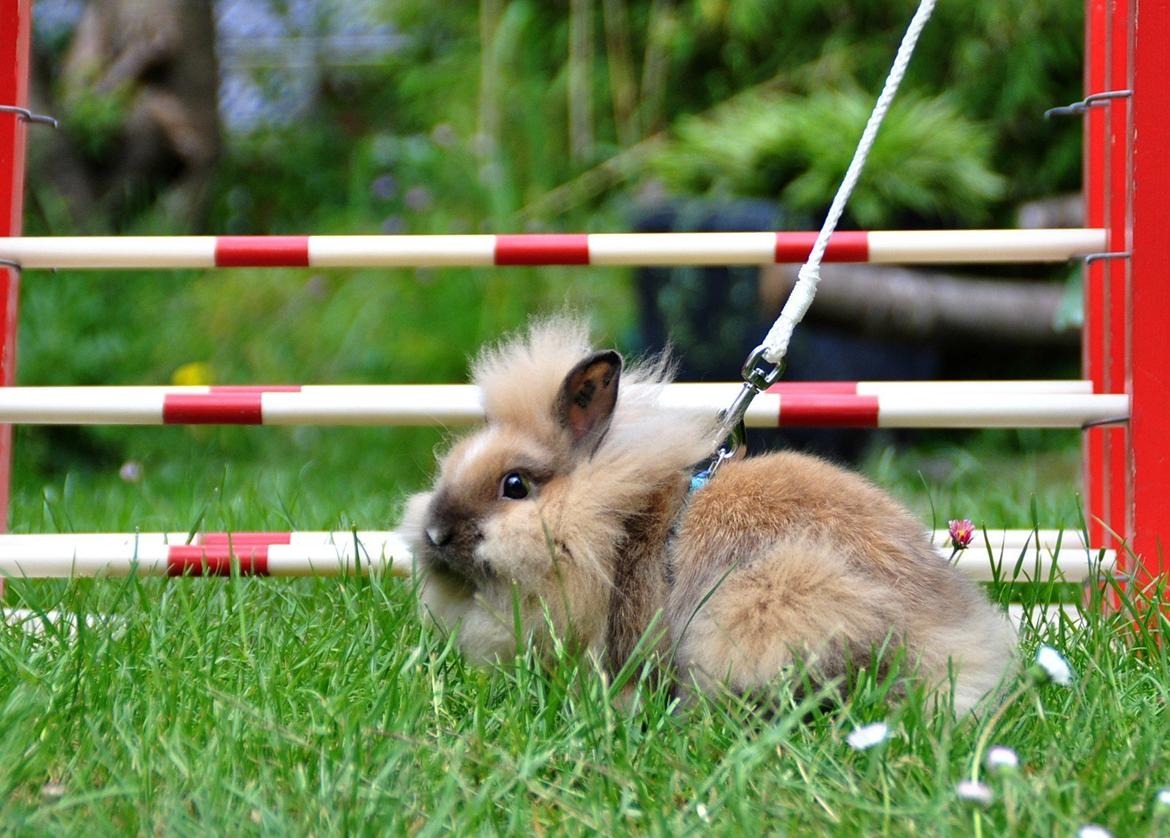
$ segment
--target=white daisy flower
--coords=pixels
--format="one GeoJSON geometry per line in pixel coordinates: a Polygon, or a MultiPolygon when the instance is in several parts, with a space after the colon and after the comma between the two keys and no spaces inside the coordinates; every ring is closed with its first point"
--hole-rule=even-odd
{"type": "Polygon", "coordinates": [[[1113,838],[1111,832],[1104,827],[1096,824],[1088,824],[1081,827],[1076,834],[1078,838],[1113,838]]]}
{"type": "Polygon", "coordinates": [[[890,728],[883,722],[877,722],[854,729],[854,730],[846,736],[846,743],[855,750],[864,750],[875,746],[886,740],[890,734],[890,728]]]}
{"type": "Polygon", "coordinates": [[[992,803],[994,796],[992,789],[981,782],[968,780],[958,782],[955,789],[957,795],[961,800],[982,806],[988,806],[992,803]]]}
{"type": "Polygon", "coordinates": [[[1051,681],[1062,686],[1068,686],[1072,683],[1073,673],[1071,667],[1061,653],[1051,646],[1043,645],[1037,648],[1036,663],[1046,674],[1051,681]]]}
{"type": "Polygon", "coordinates": [[[49,782],[42,786],[41,793],[48,798],[59,798],[65,795],[66,789],[63,784],[56,782],[49,782]]]}
{"type": "Polygon", "coordinates": [[[988,750],[985,761],[987,768],[992,771],[1010,771],[1018,768],[1019,762],[1018,756],[1013,749],[1003,746],[995,746],[988,750]]]}

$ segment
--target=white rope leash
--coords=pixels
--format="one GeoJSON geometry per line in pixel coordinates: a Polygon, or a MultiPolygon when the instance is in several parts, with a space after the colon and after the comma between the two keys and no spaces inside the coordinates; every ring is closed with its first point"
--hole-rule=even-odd
{"type": "Polygon", "coordinates": [[[836,228],[847,202],[862,172],[880,126],[902,80],[919,37],[934,10],[935,0],[922,0],[905,33],[886,81],[860,139],[850,164],[829,209],[823,225],[807,260],[798,273],[798,280],[776,321],[762,342],[763,358],[772,364],[779,364],[785,357],[794,328],[803,318],[812,304],[820,278],[820,267],[830,236],[836,228]]]}
{"type": "Polygon", "coordinates": [[[781,374],[792,332],[811,306],[820,277],[819,270],[829,239],[860,176],[881,124],[903,77],[920,35],[934,9],[935,0],[922,0],[902,40],[887,78],[863,132],[846,173],[831,205],[808,259],[799,271],[798,280],[776,321],[760,345],[748,357],[743,368],[743,387],[728,409],[722,413],[718,440],[712,462],[703,474],[703,479],[709,479],[726,459],[733,457],[743,442],[743,418],[753,398],[774,383],[781,374]]]}

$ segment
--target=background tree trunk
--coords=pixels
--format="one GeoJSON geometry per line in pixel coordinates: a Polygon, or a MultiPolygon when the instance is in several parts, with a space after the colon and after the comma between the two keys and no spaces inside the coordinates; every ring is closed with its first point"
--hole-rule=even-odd
{"type": "MultiPolygon", "coordinates": [[[[1057,313],[1064,295],[1063,285],[1054,282],[998,279],[976,279],[935,271],[886,266],[823,264],[815,302],[808,315],[813,322],[828,322],[847,326],[864,335],[939,342],[979,340],[997,341],[1010,345],[1047,345],[1075,347],[1081,338],[1078,328],[1057,329],[1057,313]]],[[[795,266],[769,266],[761,270],[760,295],[765,310],[779,312],[797,278],[795,266]]]]}
{"type": "Polygon", "coordinates": [[[46,56],[40,56],[33,79],[37,105],[62,120],[62,132],[43,141],[33,156],[34,182],[51,183],[60,199],[56,208],[80,229],[124,228],[141,209],[159,206],[172,229],[191,230],[204,224],[210,195],[208,190],[222,145],[218,105],[218,69],[215,56],[215,29],[211,0],[106,0],[88,5],[55,75],[46,56]]]}

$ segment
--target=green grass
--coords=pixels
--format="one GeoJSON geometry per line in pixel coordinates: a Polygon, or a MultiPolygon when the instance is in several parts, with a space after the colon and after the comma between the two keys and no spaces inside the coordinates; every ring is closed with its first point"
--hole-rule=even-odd
{"type": "MultiPolygon", "coordinates": [[[[119,615],[117,626],[32,636],[12,629],[0,634],[5,698],[0,706],[0,819],[11,832],[292,833],[587,830],[683,833],[704,829],[698,804],[721,832],[784,830],[859,834],[923,831],[969,835],[975,815],[955,796],[954,783],[968,776],[988,718],[960,722],[926,715],[915,701],[890,707],[880,684],[869,684],[838,714],[801,720],[807,708],[790,705],[764,720],[727,697],[682,710],[643,679],[643,700],[632,713],[614,707],[611,688],[587,661],[563,655],[544,671],[526,655],[492,673],[470,669],[444,639],[420,628],[409,586],[393,580],[256,581],[239,578],[220,582],[131,580],[41,587],[28,595],[40,606],[119,615]],[[853,752],[843,740],[853,726],[884,718],[895,736],[874,751],[853,752]]],[[[1070,834],[1084,822],[1106,823],[1122,835],[1154,830],[1152,803],[1170,753],[1163,734],[1170,662],[1152,641],[1119,644],[1116,624],[1098,623],[1084,629],[1063,625],[1024,638],[1025,656],[1040,639],[1064,650],[1078,674],[1072,688],[1024,686],[987,735],[987,743],[1012,746],[1022,758],[1019,774],[989,779],[998,799],[979,815],[988,834],[1070,834]]]]}
{"type": "MultiPolygon", "coordinates": [[[[778,685],[779,710],[764,718],[726,695],[683,710],[637,666],[630,673],[641,697],[632,710],[612,702],[616,689],[587,660],[564,653],[543,667],[525,653],[491,672],[470,668],[446,639],[420,625],[410,584],[397,579],[17,581],[9,584],[8,605],[112,617],[115,622],[70,632],[57,625],[38,635],[0,627],[0,830],[14,834],[146,832],[288,834],[596,831],[670,834],[774,832],[852,834],[1072,834],[1085,822],[1105,824],[1117,834],[1163,834],[1170,821],[1154,812],[1155,792],[1169,783],[1170,747],[1164,734],[1170,687],[1170,658],[1152,637],[1132,634],[1125,617],[1026,628],[1019,653],[1026,662],[1041,641],[1062,650],[1078,673],[1072,687],[1035,686],[1023,675],[1007,686],[1015,695],[999,715],[962,720],[927,714],[919,698],[888,704],[885,684],[869,679],[839,713],[811,715],[778,685]],[[986,777],[976,754],[996,743],[1016,749],[1022,765],[1015,774],[986,777]],[[853,751],[844,740],[853,727],[880,719],[891,725],[893,737],[871,751],[853,751]],[[996,793],[991,806],[977,810],[959,800],[954,785],[975,769],[996,793]]],[[[13,517],[19,530],[72,529],[391,526],[400,495],[411,484],[360,468],[337,470],[290,462],[255,468],[217,466],[214,435],[205,444],[178,446],[172,469],[148,468],[141,484],[123,484],[113,470],[76,474],[39,485],[19,484],[13,517]]],[[[874,456],[868,470],[905,497],[925,517],[963,514],[993,525],[1029,526],[1030,492],[1046,486],[1034,504],[1038,510],[1074,509],[1075,456],[1064,446],[1026,458],[1004,451],[1004,440],[975,438],[956,461],[945,446],[874,456]]]]}
{"type": "MultiPolygon", "coordinates": [[[[609,832],[1067,834],[1093,820],[1124,834],[1167,833],[1152,811],[1155,790],[1169,784],[1165,710],[1170,681],[1166,653],[1147,636],[1123,637],[1118,623],[1060,624],[1024,633],[1022,659],[1043,640],[1065,651],[1079,675],[1071,689],[1025,683],[999,719],[931,717],[916,700],[889,706],[883,684],[867,681],[840,713],[804,720],[804,709],[783,704],[765,719],[725,696],[682,710],[637,670],[642,699],[633,711],[615,707],[608,682],[587,661],[564,654],[543,668],[525,654],[493,671],[471,670],[444,638],[422,628],[409,584],[394,579],[15,581],[4,605],[111,617],[111,623],[71,631],[50,624],[40,636],[0,624],[0,834],[308,834],[609,832]],[[997,800],[978,817],[955,797],[955,782],[971,775],[982,739],[1016,748],[1023,764],[1018,774],[990,779],[997,800]],[[896,733],[873,751],[855,752],[844,741],[852,727],[882,718],[896,733]]],[[[217,383],[461,381],[468,353],[537,312],[568,306],[593,313],[600,336],[621,344],[634,319],[628,271],[570,268],[408,271],[63,272],[25,275],[21,303],[19,379],[23,384],[167,384],[178,369],[196,363],[217,383]]],[[[500,148],[489,166],[472,141],[480,118],[477,9],[400,2],[419,47],[357,86],[351,74],[332,90],[364,90],[367,102],[340,100],[347,118],[310,121],[233,140],[220,173],[210,230],[235,233],[404,231],[457,233],[538,229],[623,230],[635,213],[632,191],[596,196],[570,189],[569,213],[522,212],[596,162],[571,160],[564,135],[565,20],[537,3],[508,3],[492,47],[506,101],[501,114],[500,148]],[[435,205],[412,210],[404,196],[417,185],[428,188],[435,205]],[[400,185],[393,196],[376,195],[370,185],[391,172],[400,185]],[[455,145],[435,139],[440,125],[456,131],[455,145]]],[[[441,431],[330,428],[42,428],[18,427],[11,522],[14,532],[390,528],[397,522],[403,496],[426,483],[441,431]],[[126,461],[141,463],[143,480],[124,483],[117,472],[126,461]]],[[[941,68],[974,118],[995,118],[994,143],[1011,186],[994,218],[1021,198],[1076,187],[1079,131],[1060,134],[1034,116],[1049,104],[1071,99],[1079,84],[1079,6],[1058,3],[1022,17],[1012,3],[968,3],[931,25],[952,27],[922,44],[932,98],[941,68]]],[[[890,44],[904,23],[902,12],[821,20],[826,4],[797,4],[779,50],[763,3],[656,5],[669,41],[667,101],[645,103],[648,129],[657,114],[697,113],[780,72],[796,86],[848,88],[886,71],[890,44]]],[[[1054,444],[1025,433],[951,437],[907,451],[874,450],[864,469],[935,526],[965,516],[986,527],[1079,526],[1075,441],[1062,434],[1054,444]]],[[[29,233],[69,235],[47,182],[30,175],[29,233]]],[[[121,232],[176,232],[149,215],[104,220],[121,232]]],[[[596,108],[601,151],[612,139],[602,95],[596,108]]],[[[885,208],[887,227],[905,223],[896,202],[885,208]]],[[[932,207],[931,196],[911,194],[903,204],[932,207]]]]}
{"type": "Polygon", "coordinates": [[[1044,429],[988,430],[951,435],[923,432],[918,443],[908,447],[882,446],[871,450],[861,469],[879,484],[891,490],[932,528],[945,528],[949,519],[971,518],[979,528],[1056,528],[1080,530],[1083,525],[1080,432],[1044,429]]]}
{"type": "MultiPolygon", "coordinates": [[[[987,721],[928,717],[917,702],[887,706],[882,684],[868,684],[841,713],[802,721],[803,710],[788,708],[762,720],[727,696],[682,711],[644,678],[638,709],[624,712],[610,701],[611,688],[588,661],[565,656],[543,669],[525,655],[493,672],[470,669],[444,638],[422,629],[409,584],[399,580],[139,580],[10,582],[6,605],[116,618],[114,624],[35,635],[0,627],[0,833],[153,833],[616,832],[971,833],[974,813],[957,799],[953,785],[968,774],[987,721]],[[897,735],[874,752],[853,752],[843,740],[854,725],[885,718],[897,735]]],[[[105,293],[72,295],[66,283],[27,283],[22,376],[25,383],[165,383],[184,362],[204,363],[219,382],[459,380],[465,355],[486,337],[523,322],[528,310],[571,304],[594,312],[612,339],[629,319],[624,277],[612,274],[488,277],[373,276],[358,272],[326,278],[327,296],[303,277],[246,273],[213,285],[193,276],[159,287],[159,277],[64,277],[105,293]]],[[[16,532],[393,528],[404,496],[426,484],[445,432],[431,429],[269,428],[20,428],[16,434],[12,528],[16,532]],[[124,461],[140,462],[143,478],[131,484],[118,477],[124,461]]],[[[990,741],[1015,747],[1024,763],[1019,775],[994,779],[997,801],[981,815],[983,832],[1071,834],[1082,822],[1101,821],[1121,833],[1153,832],[1154,791],[1170,779],[1150,768],[1170,761],[1164,738],[1168,661],[1151,640],[1118,641],[1110,624],[1082,629],[1064,625],[1024,635],[1023,657],[1042,639],[1066,651],[1081,676],[1071,689],[1029,689],[994,725],[990,741]]],[[[962,516],[988,527],[1078,526],[1076,434],[931,435],[912,449],[877,448],[863,468],[935,527],[962,516]]]]}

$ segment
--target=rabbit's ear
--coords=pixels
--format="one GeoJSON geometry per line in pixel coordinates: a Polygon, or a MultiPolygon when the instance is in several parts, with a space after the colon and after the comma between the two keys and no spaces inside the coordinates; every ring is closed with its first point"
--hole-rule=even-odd
{"type": "Polygon", "coordinates": [[[606,350],[589,355],[577,364],[565,377],[554,410],[557,421],[570,432],[575,450],[590,454],[596,449],[609,427],[617,397],[623,358],[616,351],[606,350]]]}

